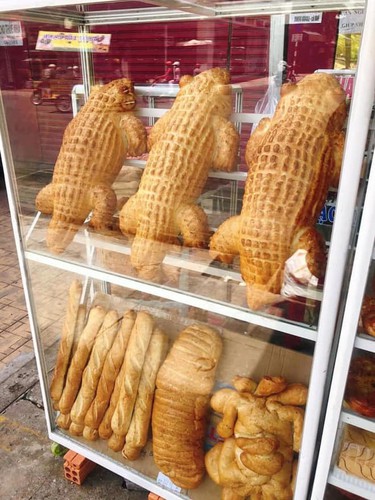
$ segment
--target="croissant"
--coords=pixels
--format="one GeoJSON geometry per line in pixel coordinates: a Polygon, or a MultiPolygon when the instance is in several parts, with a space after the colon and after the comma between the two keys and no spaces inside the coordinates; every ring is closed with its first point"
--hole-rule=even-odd
{"type": "Polygon", "coordinates": [[[299,249],[305,249],[307,265],[311,273],[319,279],[324,272],[325,248],[323,240],[315,230],[314,226],[326,198],[329,187],[337,185],[341,166],[344,138],[342,130],[346,116],[345,94],[334,76],[326,74],[311,74],[296,84],[286,84],[282,87],[280,100],[273,118],[263,118],[247,143],[245,158],[249,168],[241,214],[227,219],[218,229],[211,239],[210,246],[213,258],[229,263],[239,254],[241,272],[247,287],[247,301],[250,308],[258,309],[265,305],[278,301],[283,279],[285,261],[299,249]]]}
{"type": "Polygon", "coordinates": [[[150,152],[138,191],[129,200],[120,211],[120,229],[124,234],[135,235],[131,251],[131,263],[142,278],[154,279],[160,276],[160,267],[166,252],[166,244],[179,244],[177,237],[181,234],[185,245],[193,247],[208,247],[209,231],[206,214],[196,203],[205,184],[211,168],[229,171],[233,169],[236,161],[239,138],[237,131],[228,119],[232,108],[232,101],[229,72],[220,68],[213,68],[202,73],[195,77],[184,76],[180,82],[180,89],[172,107],[152,128],[149,139],[150,152]]]}
{"type": "Polygon", "coordinates": [[[62,253],[73,240],[75,234],[88,216],[92,212],[90,224],[97,230],[110,225],[117,205],[116,195],[111,186],[119,173],[126,155],[141,155],[146,149],[146,132],[144,126],[133,114],[136,99],[132,82],[128,79],[123,78],[111,82],[101,87],[94,88],[87,102],[69,124],[64,133],[63,140],[54,169],[52,181],[39,192],[36,198],[36,208],[41,212],[52,216],[47,232],[47,246],[53,253],[62,253]]]}

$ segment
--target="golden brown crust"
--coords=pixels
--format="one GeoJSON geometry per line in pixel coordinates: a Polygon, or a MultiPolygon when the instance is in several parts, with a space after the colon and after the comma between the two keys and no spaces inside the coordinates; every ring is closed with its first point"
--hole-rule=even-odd
{"type": "Polygon", "coordinates": [[[125,355],[125,371],[122,383],[119,398],[111,422],[112,429],[114,433],[120,436],[126,436],[129,428],[134,407],[146,354],[154,327],[154,322],[152,316],[145,312],[139,311],[137,315],[130,337],[127,349],[125,355]]]}
{"type": "Polygon", "coordinates": [[[136,234],[132,244],[131,261],[133,266],[144,279],[156,279],[160,272],[160,266],[168,249],[167,245],[178,243],[177,237],[181,232],[184,244],[207,248],[209,234],[206,214],[195,204],[206,182],[210,168],[232,171],[236,162],[239,137],[235,128],[229,121],[232,104],[229,72],[220,68],[213,68],[193,78],[185,79],[170,110],[158,120],[152,129],[148,140],[150,152],[138,191],[124,206],[120,213],[120,229],[125,234],[136,234]]]}
{"type": "Polygon", "coordinates": [[[138,458],[141,451],[147,442],[149,427],[151,419],[152,405],[154,396],[157,373],[166,355],[168,347],[168,338],[163,332],[156,328],[151,337],[145,360],[139,385],[138,392],[130,425],[126,438],[126,442],[122,452],[123,456],[129,460],[134,460],[138,458]]]}
{"type": "MultiPolygon", "coordinates": [[[[211,406],[216,413],[222,414],[222,420],[218,423],[216,431],[225,439],[222,443],[218,443],[206,454],[205,461],[208,473],[213,480],[222,487],[224,497],[256,498],[260,500],[264,498],[288,500],[293,499],[293,460],[294,452],[299,452],[302,432],[304,413],[302,408],[282,403],[295,401],[298,405],[305,403],[307,390],[302,384],[286,384],[284,377],[263,377],[254,393],[225,388],[216,392],[211,399],[211,406]]],[[[245,377],[236,377],[240,389],[247,386],[247,382],[252,380],[245,377]]]]}
{"type": "Polygon", "coordinates": [[[207,419],[209,396],[213,387],[216,369],[222,349],[222,342],[217,332],[203,325],[192,325],[179,334],[172,347],[157,376],[157,386],[152,414],[153,453],[155,462],[161,471],[165,474],[177,485],[183,488],[196,488],[201,482],[205,473],[203,445],[207,419]]]}
{"type": "Polygon", "coordinates": [[[50,392],[53,402],[57,405],[63,392],[65,380],[75,339],[75,331],[79,306],[82,290],[82,284],[79,280],[74,280],[69,289],[69,293],[67,309],[62,330],[60,344],[53,376],[50,387],[50,392]]]}
{"type": "Polygon", "coordinates": [[[53,214],[47,233],[47,246],[52,252],[61,253],[69,245],[77,231],[92,210],[92,224],[99,229],[110,225],[112,216],[117,207],[116,196],[111,187],[118,174],[127,155],[146,152],[146,132],[140,121],[132,115],[135,104],[135,97],[133,85],[129,79],[123,78],[111,82],[93,90],[87,102],[69,124],[64,133],[62,145],[54,169],[52,183],[41,190],[36,199],[36,208],[45,214],[53,214]]]}
{"type": "Polygon", "coordinates": [[[106,358],[97,388],[95,398],[92,402],[88,411],[85,417],[85,425],[93,429],[98,429],[106,411],[114,388],[116,379],[124,360],[126,350],[132,329],[134,325],[136,314],[134,311],[127,311],[124,315],[116,337],[106,358]]]}
{"type": "Polygon", "coordinates": [[[276,377],[264,376],[260,381],[254,393],[255,396],[260,396],[265,397],[280,393],[287,388],[287,380],[283,377],[276,377]]]}
{"type": "Polygon", "coordinates": [[[110,310],[105,316],[101,328],[95,340],[89,361],[83,373],[81,387],[70,412],[71,419],[74,424],[78,424],[84,426],[85,416],[95,396],[96,390],[106,357],[112,345],[119,326],[119,322],[118,313],[114,310],[110,310]]]}
{"type": "Polygon", "coordinates": [[[74,403],[77,394],[79,390],[82,378],[82,374],[85,368],[90,355],[93,344],[105,317],[106,313],[105,309],[100,306],[96,306],[90,310],[87,323],[80,337],[75,354],[74,355],[68,370],[65,387],[59,402],[59,408],[61,412],[65,414],[69,413],[74,403]]]}
{"type": "Polygon", "coordinates": [[[337,181],[337,173],[340,169],[343,145],[342,131],[346,115],[345,94],[334,76],[325,74],[313,74],[307,76],[296,84],[283,87],[282,97],[272,118],[262,120],[252,134],[247,144],[245,158],[249,169],[240,217],[231,218],[224,222],[211,239],[210,247],[214,257],[218,253],[228,260],[228,254],[239,254],[241,273],[247,287],[248,306],[255,309],[279,301],[285,262],[291,255],[294,237],[300,231],[305,234],[309,252],[308,260],[312,254],[315,263],[309,262],[309,267],[321,277],[321,262],[324,258],[324,252],[313,228],[326,198],[329,187],[337,181]]]}

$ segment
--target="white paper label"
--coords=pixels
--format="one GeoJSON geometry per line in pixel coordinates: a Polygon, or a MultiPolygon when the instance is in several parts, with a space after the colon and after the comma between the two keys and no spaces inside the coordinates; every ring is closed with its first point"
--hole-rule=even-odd
{"type": "Polygon", "coordinates": [[[159,472],[156,480],[157,484],[166,488],[174,492],[179,493],[181,492],[181,488],[175,485],[167,476],[160,472],[159,472]]]}
{"type": "Polygon", "coordinates": [[[305,13],[300,13],[290,14],[289,19],[289,24],[314,24],[321,23],[322,21],[322,12],[311,12],[313,13],[303,12],[305,13]]]}

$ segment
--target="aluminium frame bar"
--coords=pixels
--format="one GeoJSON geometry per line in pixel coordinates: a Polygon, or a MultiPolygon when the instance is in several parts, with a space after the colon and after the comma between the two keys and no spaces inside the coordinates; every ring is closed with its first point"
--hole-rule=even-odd
{"type": "MultiPolygon", "coordinates": [[[[295,499],[307,498],[310,477],[308,473],[312,468],[319,423],[319,414],[314,409],[322,406],[325,386],[322,382],[326,379],[339,308],[341,286],[343,282],[355,212],[356,202],[373,103],[375,88],[375,59],[372,54],[375,43],[375,1],[371,0],[367,5],[352,102],[346,135],[346,140],[337,201],[337,207],[331,242],[321,310],[318,326],[318,336],[315,349],[306,410],[302,443],[302,449],[307,450],[300,454],[298,472],[295,491],[295,499]]],[[[344,328],[341,332],[341,343],[343,354],[336,363],[334,378],[336,382],[330,391],[332,395],[329,410],[331,425],[327,426],[320,447],[320,452],[315,475],[311,500],[321,500],[323,497],[330,465],[331,455],[334,439],[328,433],[336,433],[341,405],[338,395],[342,394],[344,385],[341,371],[337,368],[348,353],[349,344],[342,341],[349,337],[344,321],[344,328]]],[[[353,316],[355,311],[349,294],[349,307],[353,316]]],[[[374,202],[366,196],[367,204],[374,202]]]]}

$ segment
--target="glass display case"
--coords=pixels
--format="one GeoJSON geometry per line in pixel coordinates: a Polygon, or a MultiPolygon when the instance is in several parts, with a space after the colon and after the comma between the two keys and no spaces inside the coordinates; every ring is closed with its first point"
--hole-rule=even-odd
{"type": "MultiPolygon", "coordinates": [[[[169,1],[19,1],[16,8],[8,1],[0,5],[1,146],[8,196],[40,377],[49,438],[165,498],[212,499],[230,493],[241,497],[272,492],[278,498],[307,499],[325,473],[317,498],[323,498],[330,465],[316,456],[329,388],[334,384],[344,332],[348,307],[360,308],[360,293],[351,293],[363,233],[374,242],[364,224],[371,219],[371,165],[374,146],[373,107],[375,64],[372,54],[375,14],[372,2],[290,1],[257,2],[169,1]],[[232,397],[230,406],[215,406],[220,397],[232,397]],[[137,449],[135,459],[126,447],[133,443],[137,449]],[[183,439],[180,426],[193,434],[183,439]],[[100,429],[108,417],[107,434],[100,429]]],[[[372,340],[358,336],[356,348],[371,351],[372,340]]]]}

